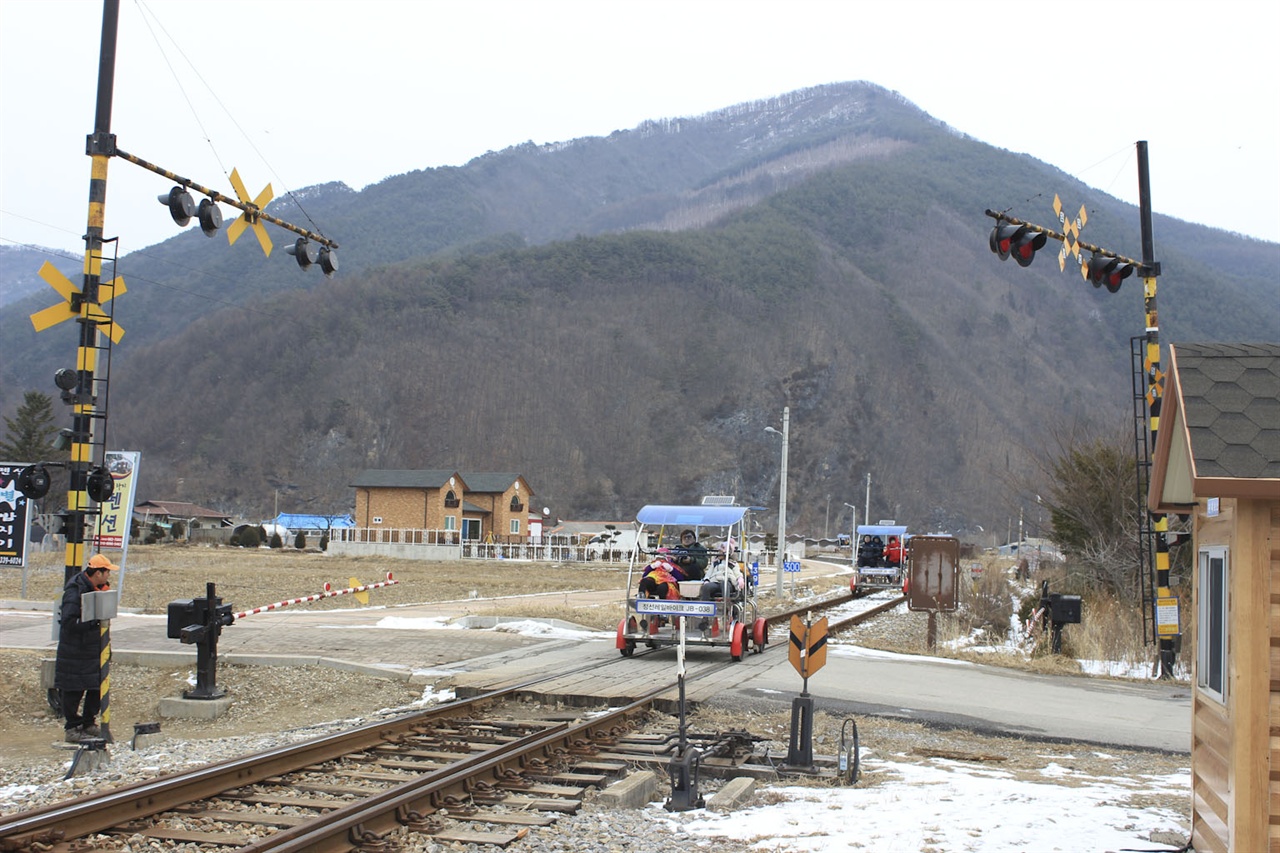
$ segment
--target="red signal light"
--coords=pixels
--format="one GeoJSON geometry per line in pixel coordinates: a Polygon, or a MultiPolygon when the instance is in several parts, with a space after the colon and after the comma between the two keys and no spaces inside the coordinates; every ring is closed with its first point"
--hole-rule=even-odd
{"type": "Polygon", "coordinates": [[[1004,260],[1012,256],[1020,266],[1028,267],[1034,259],[1035,253],[1047,243],[1047,234],[1025,225],[997,224],[989,236],[989,243],[991,250],[1004,260]]]}
{"type": "Polygon", "coordinates": [[[1132,275],[1135,268],[1134,264],[1128,263],[1116,258],[1094,255],[1089,259],[1086,270],[1086,275],[1096,289],[1105,285],[1109,292],[1114,293],[1118,292],[1124,279],[1132,275]]]}

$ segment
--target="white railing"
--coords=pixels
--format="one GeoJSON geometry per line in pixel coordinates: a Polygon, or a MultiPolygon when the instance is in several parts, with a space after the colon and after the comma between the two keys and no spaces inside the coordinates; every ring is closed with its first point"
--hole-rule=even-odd
{"type": "Polygon", "coordinates": [[[564,537],[555,537],[550,541],[536,541],[529,537],[508,536],[500,540],[488,540],[462,539],[459,531],[407,528],[368,527],[333,530],[330,538],[332,542],[360,545],[420,545],[460,547],[462,558],[490,560],[506,559],[553,562],[581,562],[628,565],[633,555],[628,550],[604,548],[599,544],[577,544],[564,537]]]}

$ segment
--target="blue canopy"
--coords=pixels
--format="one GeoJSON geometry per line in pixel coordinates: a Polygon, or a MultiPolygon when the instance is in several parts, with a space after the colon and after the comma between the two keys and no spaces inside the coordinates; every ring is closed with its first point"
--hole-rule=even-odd
{"type": "Polygon", "coordinates": [[[308,530],[323,531],[329,529],[338,529],[353,528],[355,524],[354,519],[349,515],[332,516],[301,514],[280,513],[271,522],[281,527],[292,530],[308,530]]]}
{"type": "Polygon", "coordinates": [[[891,535],[902,536],[906,534],[907,528],[905,525],[858,525],[856,534],[860,537],[864,535],[879,536],[886,536],[891,535]]]}
{"type": "Polygon", "coordinates": [[[706,506],[646,505],[637,513],[637,520],[643,525],[666,525],[692,527],[727,527],[740,523],[744,515],[752,508],[739,506],[706,506]]]}

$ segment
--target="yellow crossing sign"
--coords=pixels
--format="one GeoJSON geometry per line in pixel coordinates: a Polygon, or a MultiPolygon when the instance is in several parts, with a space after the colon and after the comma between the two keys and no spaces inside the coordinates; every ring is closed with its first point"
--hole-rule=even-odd
{"type": "Polygon", "coordinates": [[[811,624],[807,624],[797,615],[793,615],[790,622],[790,638],[789,659],[795,669],[806,680],[825,665],[827,646],[828,623],[826,616],[811,624]]]}
{"type": "Polygon", "coordinates": [[[246,210],[227,230],[229,242],[232,246],[247,227],[252,227],[255,235],[266,256],[269,256],[272,250],[272,242],[264,226],[260,220],[260,213],[274,197],[271,185],[267,185],[256,198],[251,199],[243,182],[238,174],[238,170],[233,169],[230,180],[239,200],[243,203],[253,205],[254,210],[246,210]]]}
{"type": "Polygon", "coordinates": [[[1087,210],[1082,204],[1075,220],[1068,222],[1059,196],[1055,194],[1053,207],[1063,231],[1063,246],[1059,255],[1060,271],[1064,270],[1067,254],[1073,255],[1081,267],[1082,276],[1087,277],[1087,265],[1080,255],[1079,240],[1080,232],[1087,222],[1087,210]]]}
{"type": "MultiPolygon", "coordinates": [[[[71,308],[72,300],[82,292],[65,275],[46,260],[37,274],[63,297],[64,301],[31,314],[30,318],[37,333],[64,321],[77,318],[82,315],[71,308]]],[[[117,278],[99,285],[99,301],[88,306],[86,317],[98,324],[114,343],[119,343],[125,331],[105,313],[102,307],[116,297],[124,294],[127,290],[123,278],[117,278]]]]}

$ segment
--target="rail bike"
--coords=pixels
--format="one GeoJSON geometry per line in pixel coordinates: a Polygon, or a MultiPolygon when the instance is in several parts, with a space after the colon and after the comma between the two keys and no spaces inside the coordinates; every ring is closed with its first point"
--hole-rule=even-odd
{"type": "Polygon", "coordinates": [[[761,653],[768,641],[766,621],[758,612],[757,583],[748,554],[742,547],[746,542],[746,518],[751,508],[738,506],[645,505],[637,514],[638,542],[657,543],[650,551],[635,550],[628,568],[626,611],[616,630],[616,647],[625,658],[633,655],[638,644],[653,648],[679,645],[682,640],[688,646],[726,647],[736,662],[750,650],[761,653]],[[679,541],[680,532],[691,529],[708,554],[706,568],[692,577],[680,560],[686,553],[679,541]]]}
{"type": "Polygon", "coordinates": [[[909,536],[906,525],[887,524],[857,525],[855,539],[853,543],[853,561],[854,575],[850,583],[851,591],[860,588],[885,589],[902,586],[906,575],[909,536]]]}

